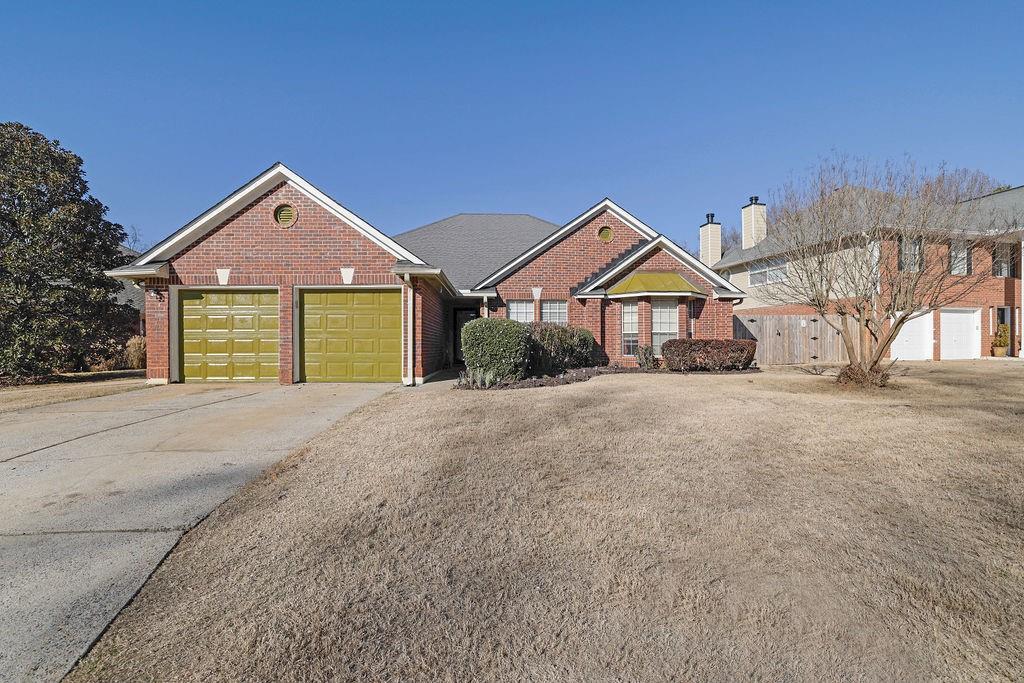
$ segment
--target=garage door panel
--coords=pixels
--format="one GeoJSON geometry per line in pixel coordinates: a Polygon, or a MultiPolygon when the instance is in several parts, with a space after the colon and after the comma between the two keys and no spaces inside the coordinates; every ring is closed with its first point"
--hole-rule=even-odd
{"type": "Polygon", "coordinates": [[[312,290],[301,293],[302,320],[315,323],[305,325],[302,332],[303,348],[302,356],[303,366],[302,377],[307,381],[398,381],[401,376],[401,292],[367,290],[351,291],[312,290]]]}
{"type": "Polygon", "coordinates": [[[934,344],[934,321],[932,313],[927,313],[922,316],[910,320],[904,324],[890,348],[890,357],[901,360],[932,360],[934,344]]]}
{"type": "Polygon", "coordinates": [[[940,351],[942,359],[947,360],[980,358],[981,353],[980,328],[980,311],[973,309],[942,309],[940,316],[940,351]]]}
{"type": "Polygon", "coordinates": [[[184,380],[235,381],[277,380],[279,335],[277,293],[272,291],[191,290],[180,293],[181,307],[181,344],[183,376],[184,380]]]}
{"type": "Polygon", "coordinates": [[[323,353],[345,355],[352,353],[352,347],[351,340],[347,338],[328,338],[330,339],[319,340],[321,348],[323,353]]]}

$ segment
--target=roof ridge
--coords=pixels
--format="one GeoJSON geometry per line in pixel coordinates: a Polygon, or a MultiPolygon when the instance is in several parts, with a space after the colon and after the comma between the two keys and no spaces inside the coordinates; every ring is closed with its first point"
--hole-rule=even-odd
{"type": "Polygon", "coordinates": [[[524,216],[557,227],[557,224],[551,222],[532,214],[526,213],[481,212],[461,212],[449,215],[423,225],[415,227],[400,233],[396,233],[393,237],[398,237],[407,236],[418,231],[435,226],[440,223],[461,216],[524,216]]]}

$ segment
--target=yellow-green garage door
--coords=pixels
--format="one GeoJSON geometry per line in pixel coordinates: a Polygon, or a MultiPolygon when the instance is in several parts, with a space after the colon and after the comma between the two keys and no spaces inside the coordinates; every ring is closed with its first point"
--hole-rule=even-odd
{"type": "Polygon", "coordinates": [[[302,379],[312,382],[396,382],[401,380],[401,290],[303,290],[301,295],[303,360],[302,379]]]}
{"type": "Polygon", "coordinates": [[[184,381],[206,380],[217,381],[239,380],[248,381],[278,380],[279,315],[277,291],[180,291],[182,368],[184,381]]]}

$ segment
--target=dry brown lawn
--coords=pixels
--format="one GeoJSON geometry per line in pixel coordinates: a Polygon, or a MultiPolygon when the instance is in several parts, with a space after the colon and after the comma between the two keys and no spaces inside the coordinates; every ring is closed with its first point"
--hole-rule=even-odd
{"type": "Polygon", "coordinates": [[[126,392],[147,387],[145,377],[132,373],[78,373],[74,375],[57,376],[55,381],[44,383],[10,387],[0,387],[0,413],[9,412],[47,405],[126,392]],[[90,380],[90,374],[103,377],[94,381],[90,380]]]}
{"type": "Polygon", "coordinates": [[[461,392],[439,387],[395,391],[342,421],[224,505],[184,539],[69,680],[350,680],[644,681],[700,679],[1010,679],[1024,671],[1024,366],[1009,361],[914,366],[895,390],[840,391],[828,379],[787,371],[735,376],[616,375],[568,386],[507,392],[461,392]]]}

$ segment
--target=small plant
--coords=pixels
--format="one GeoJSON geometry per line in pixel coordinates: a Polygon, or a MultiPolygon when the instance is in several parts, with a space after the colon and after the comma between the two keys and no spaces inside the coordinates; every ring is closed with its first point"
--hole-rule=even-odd
{"type": "Polygon", "coordinates": [[[658,360],[651,345],[647,345],[637,347],[636,357],[639,367],[645,370],[652,370],[658,368],[658,360]]]}
{"type": "Polygon", "coordinates": [[[1005,355],[1005,350],[1009,347],[1010,341],[1010,335],[1009,324],[1002,323],[998,325],[996,334],[993,340],[993,349],[1003,349],[1003,354],[996,354],[999,355],[1005,355]]]}
{"type": "Polygon", "coordinates": [[[486,371],[479,369],[468,369],[460,374],[458,381],[459,387],[474,389],[489,389],[497,383],[493,372],[486,371]]]}
{"type": "Polygon", "coordinates": [[[141,369],[146,367],[146,342],[145,337],[137,335],[128,339],[125,346],[124,357],[125,365],[130,369],[141,369]]]}

